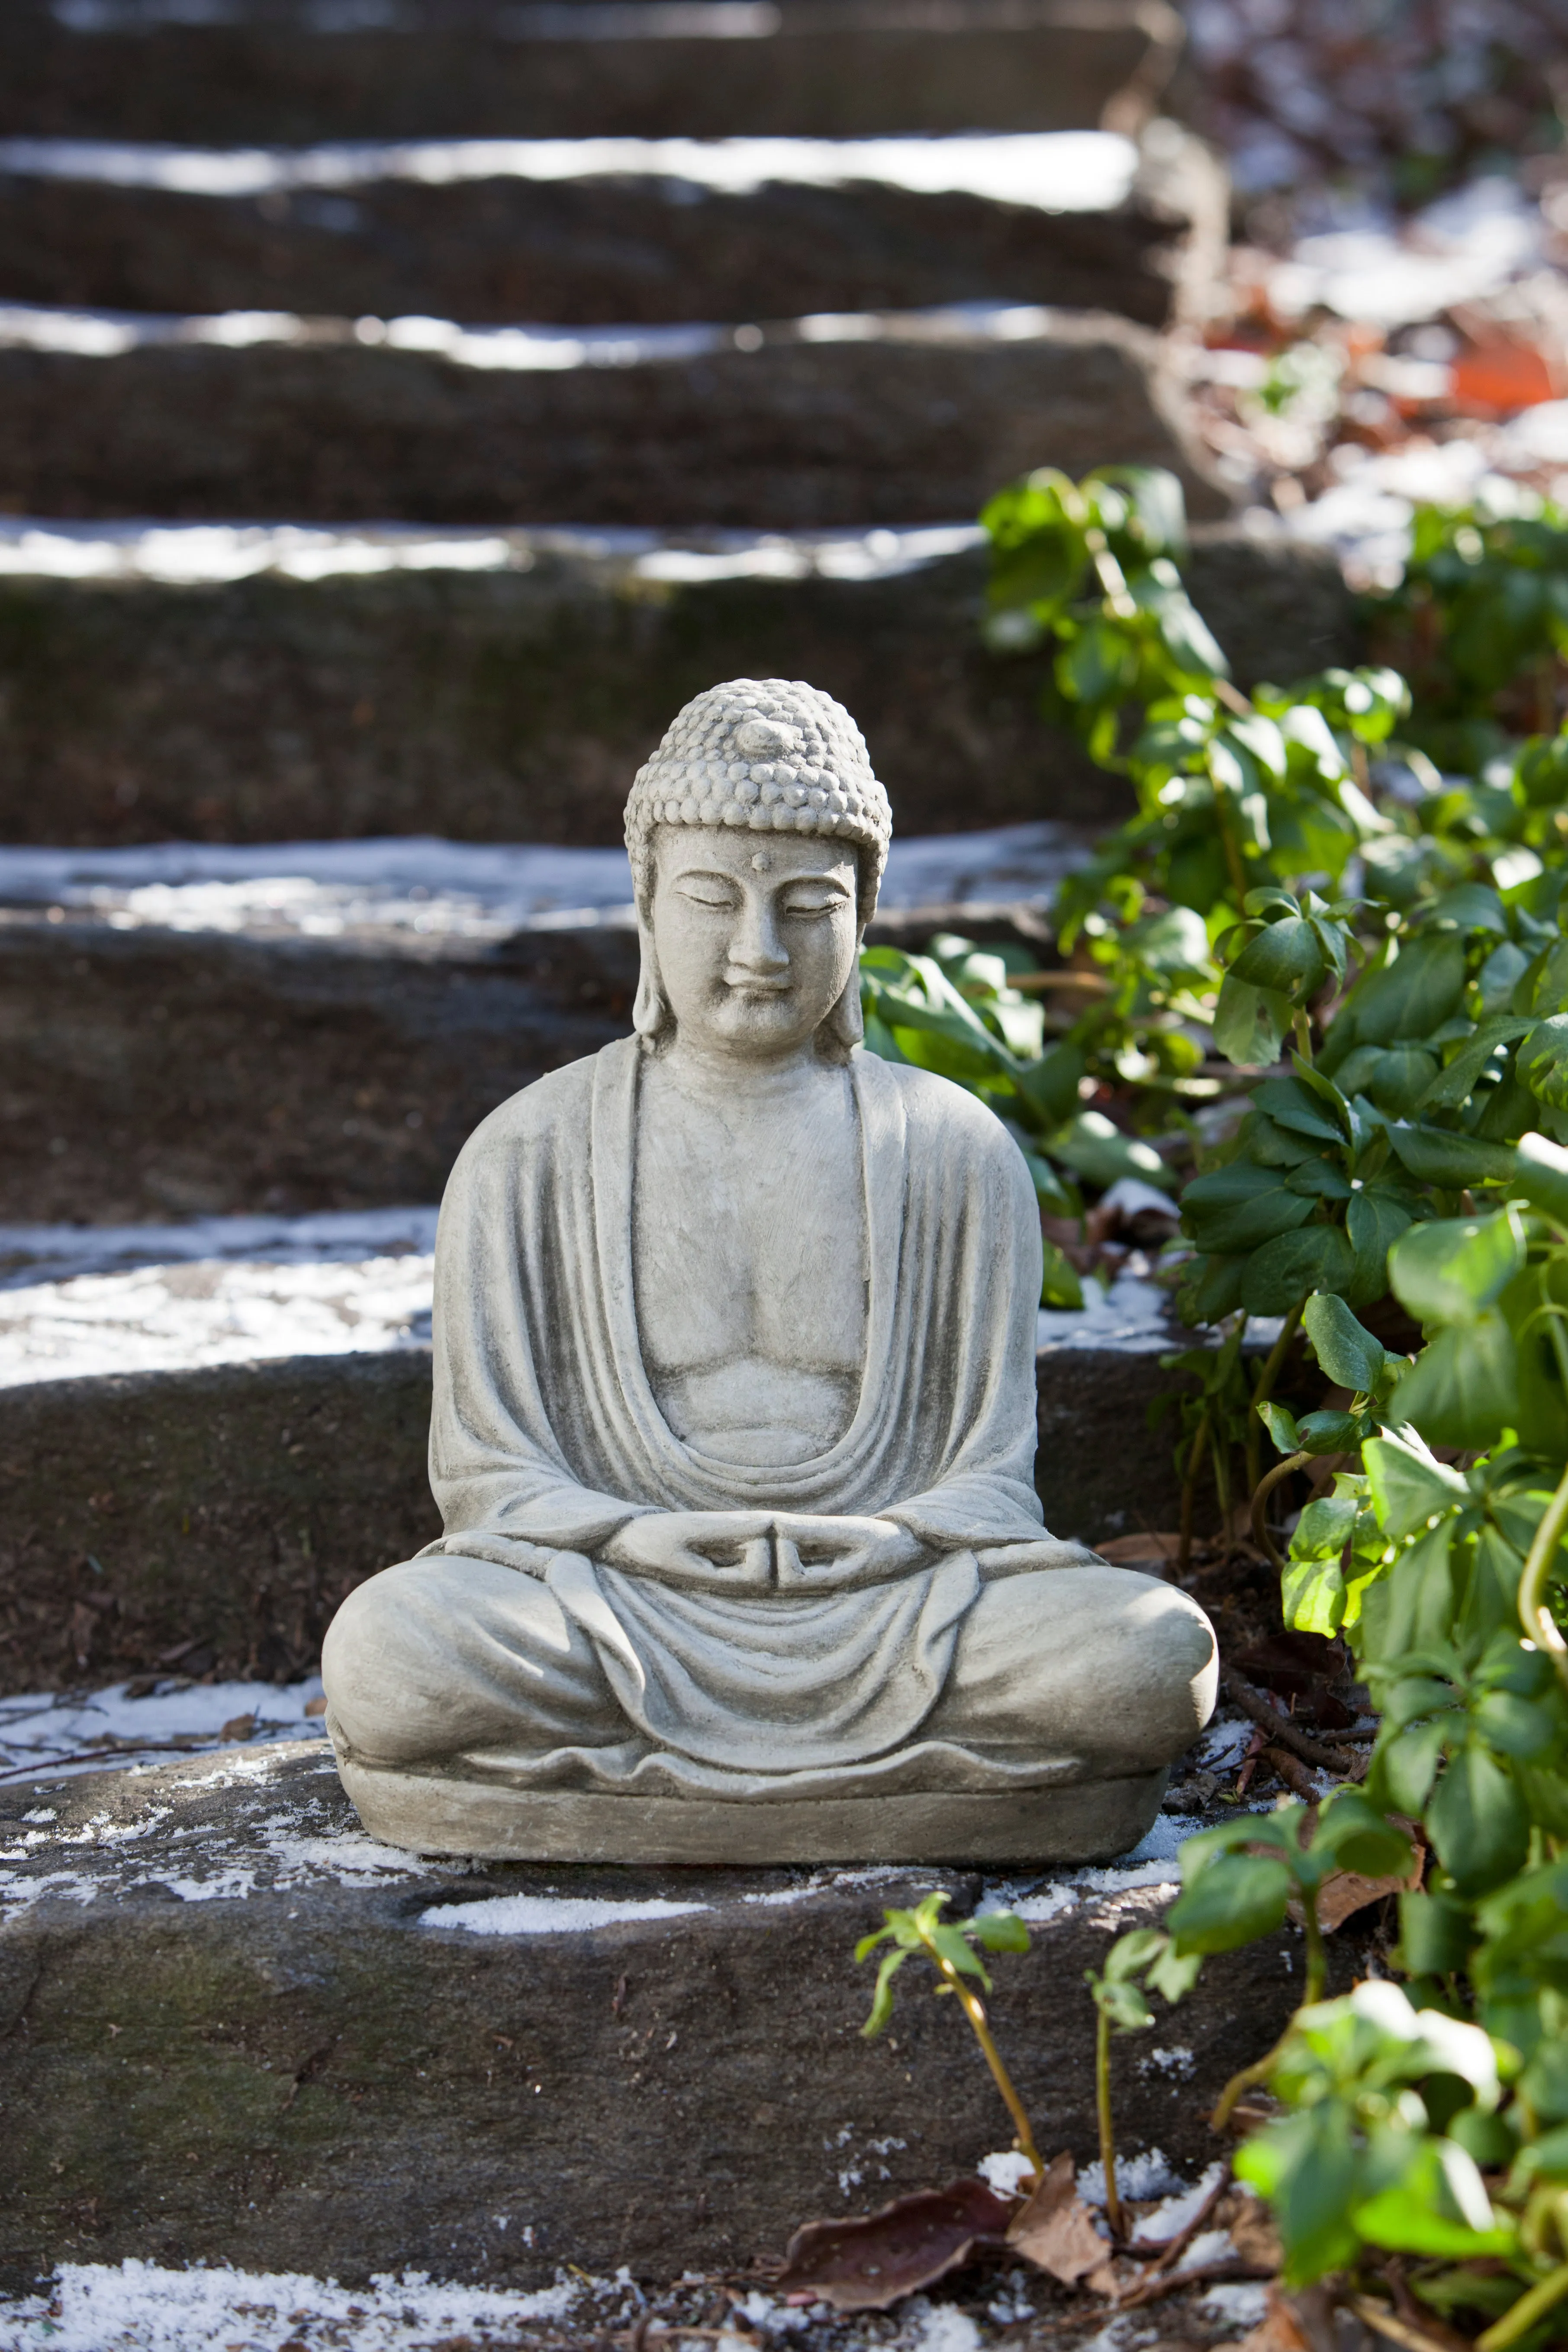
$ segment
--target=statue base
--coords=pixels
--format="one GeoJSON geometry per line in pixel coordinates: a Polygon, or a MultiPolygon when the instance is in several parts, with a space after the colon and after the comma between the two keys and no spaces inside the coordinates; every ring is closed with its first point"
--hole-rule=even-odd
{"type": "Polygon", "coordinates": [[[453,1853],[487,1859],[659,1864],[1084,1864],[1128,1853],[1152,1826],[1167,1782],[1166,1771],[996,1794],[910,1793],[837,1799],[728,1801],[524,1790],[472,1780],[369,1768],[349,1760],[339,1766],[344,1788],[370,1834],[388,1844],[420,1853],[453,1853]]]}

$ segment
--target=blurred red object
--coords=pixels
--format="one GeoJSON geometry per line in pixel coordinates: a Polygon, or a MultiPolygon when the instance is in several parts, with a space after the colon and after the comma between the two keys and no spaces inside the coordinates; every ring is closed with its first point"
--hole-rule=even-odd
{"type": "Polygon", "coordinates": [[[1540,351],[1525,343],[1500,341],[1462,350],[1452,362],[1450,396],[1454,405],[1464,413],[1510,413],[1558,398],[1562,388],[1558,375],[1540,351]]]}

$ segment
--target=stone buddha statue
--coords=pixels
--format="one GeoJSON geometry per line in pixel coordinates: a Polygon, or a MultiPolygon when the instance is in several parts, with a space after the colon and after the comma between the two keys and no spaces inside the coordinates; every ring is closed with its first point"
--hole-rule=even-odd
{"type": "Polygon", "coordinates": [[[1047,1534],[1036,1492],[1035,1318],[1042,1278],[1039,1215],[1023,1156],[989,1109],[947,1080],[860,1051],[857,949],[875,906],[891,829],[888,802],[848,713],[805,684],[734,680],[691,701],[636,780],[626,814],[643,961],[631,1036],[534,1082],[492,1113],[466,1144],[446,1189],[437,1249],[431,1479],[446,1532],[415,1559],[373,1577],[344,1601],[324,1643],[327,1724],[345,1787],[373,1834],[423,1852],[625,1862],[1079,1861],[1123,1853],[1150,1827],[1172,1761],[1211,1712],[1217,1672],[1210,1624],[1184,1593],[1047,1534]]]}

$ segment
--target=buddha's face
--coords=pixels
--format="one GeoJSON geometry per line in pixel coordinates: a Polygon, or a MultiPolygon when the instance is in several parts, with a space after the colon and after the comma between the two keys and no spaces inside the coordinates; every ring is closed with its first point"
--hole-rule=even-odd
{"type": "Polygon", "coordinates": [[[772,1060],[805,1049],[851,979],[858,950],[857,863],[852,846],[816,836],[763,835],[740,828],[659,826],[655,836],[651,927],[663,987],[681,1042],[738,1058],[772,1060]]]}

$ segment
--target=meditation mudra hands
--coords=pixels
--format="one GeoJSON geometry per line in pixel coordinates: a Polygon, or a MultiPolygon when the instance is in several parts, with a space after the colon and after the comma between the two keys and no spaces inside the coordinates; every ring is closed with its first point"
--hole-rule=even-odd
{"type": "Polygon", "coordinates": [[[731,1511],[653,1511],[630,1519],[599,1551],[605,1564],[670,1585],[758,1593],[804,1588],[841,1589],[886,1580],[931,1558],[929,1548],[900,1523],[880,1517],[739,1510],[731,1511]]]}
{"type": "MultiPolygon", "coordinates": [[[[844,1590],[886,1580],[933,1560],[940,1552],[897,1520],[877,1517],[736,1510],[732,1511],[650,1511],[632,1518],[601,1549],[605,1564],[672,1586],[757,1593],[811,1590],[844,1590]]],[[[975,1555],[987,1577],[1022,1573],[1059,1564],[1060,1548],[1048,1540],[985,1548],[975,1555]]]]}

